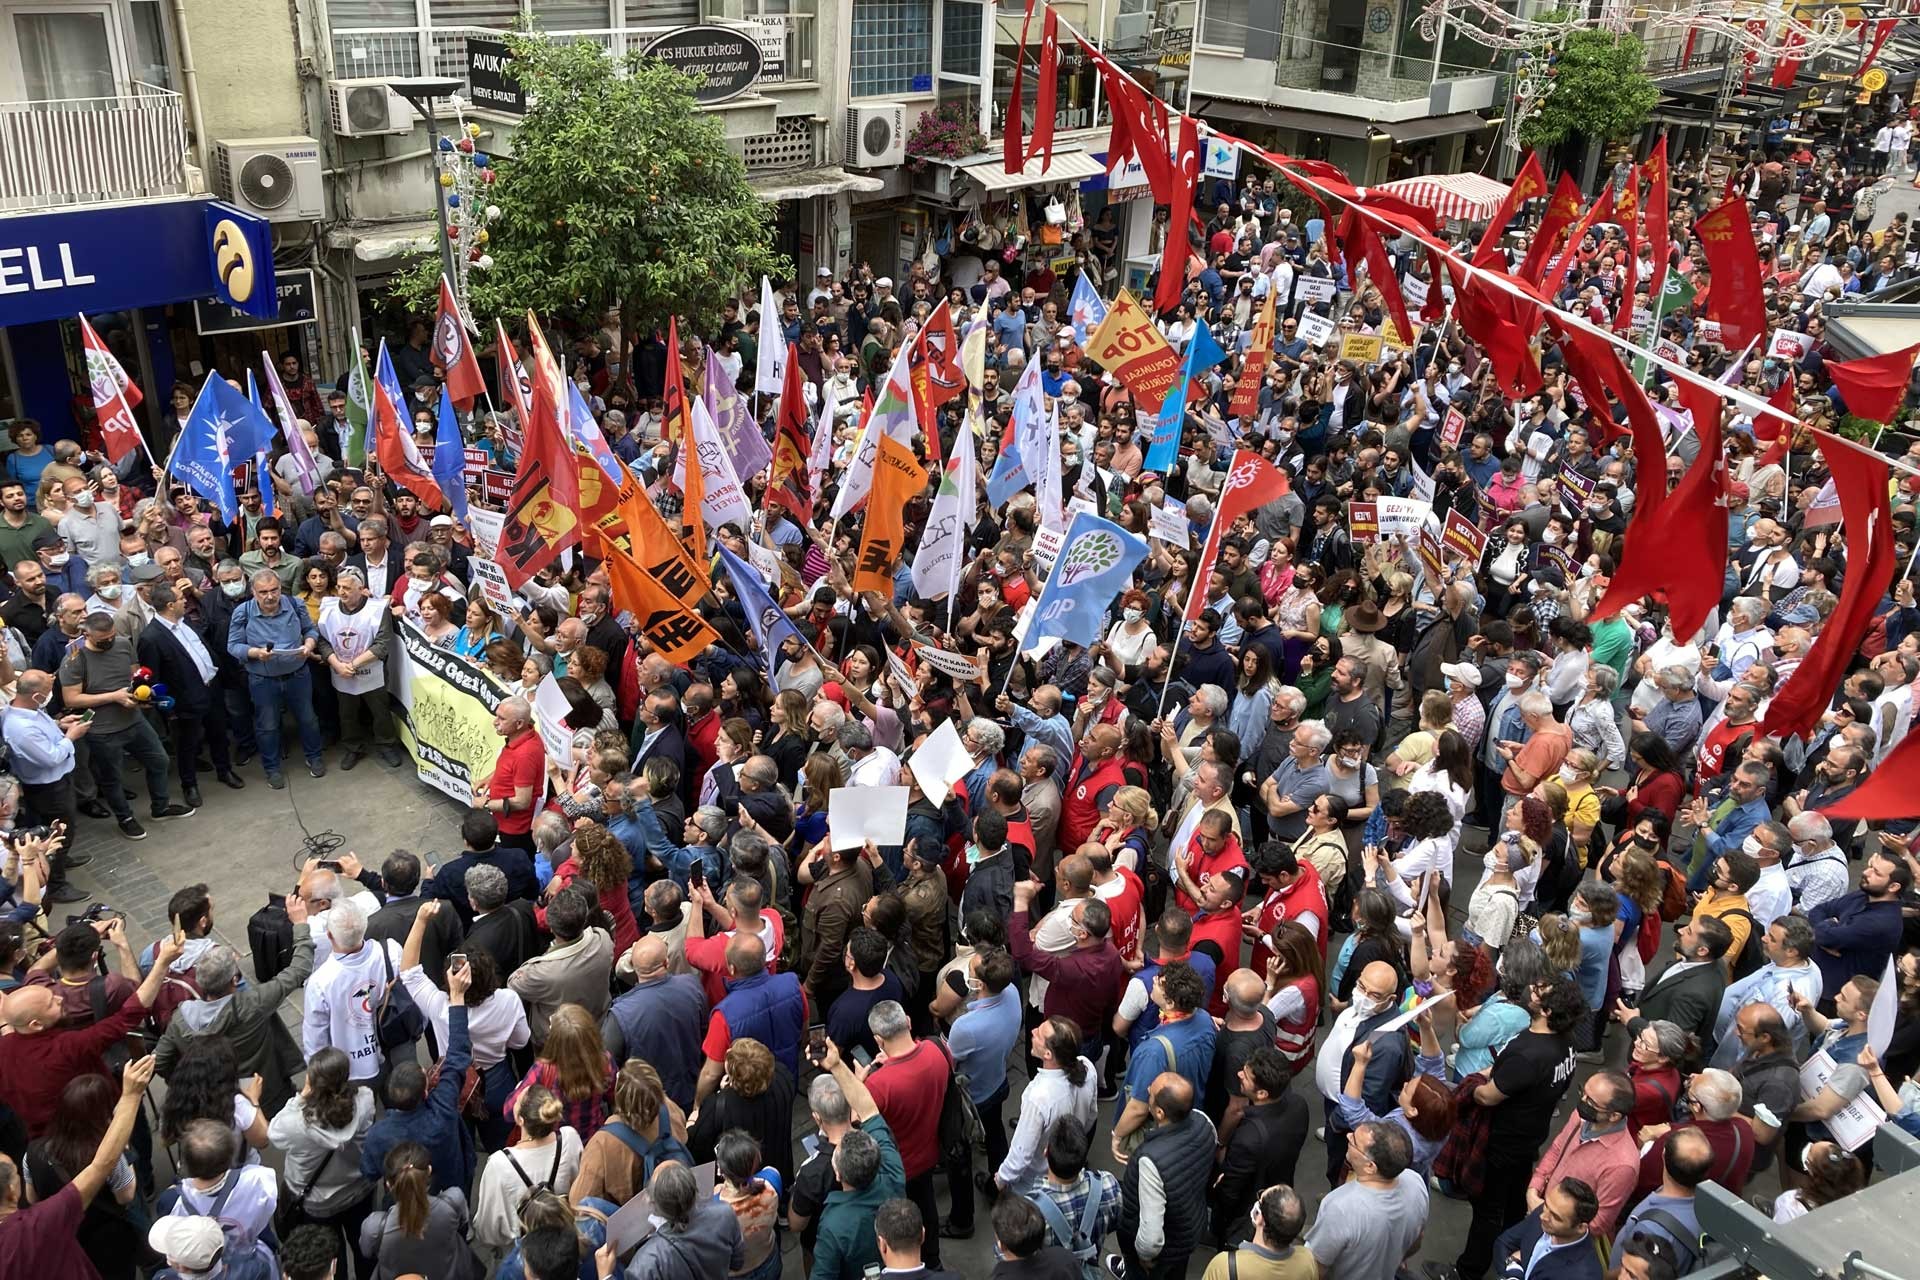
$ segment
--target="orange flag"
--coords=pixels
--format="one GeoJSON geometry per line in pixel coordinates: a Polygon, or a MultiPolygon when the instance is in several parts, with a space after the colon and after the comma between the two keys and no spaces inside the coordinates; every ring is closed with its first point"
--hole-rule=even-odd
{"type": "Polygon", "coordinates": [[[881,435],[874,471],[873,485],[867,505],[860,554],[852,584],[856,591],[877,591],[892,595],[895,573],[904,548],[904,510],[908,502],[924,490],[928,477],[908,447],[887,435],[881,435]]]}
{"type": "Polygon", "coordinates": [[[667,586],[610,543],[605,545],[605,565],[616,605],[630,613],[654,650],[673,665],[684,666],[719,640],[718,634],[705,620],[668,591],[667,586]]]}
{"type": "Polygon", "coordinates": [[[692,439],[690,412],[677,329],[677,317],[669,322],[668,347],[662,414],[662,433],[685,455],[681,538],[694,559],[704,561],[707,553],[707,540],[702,513],[705,498],[703,473],[697,458],[691,455],[692,439]]]}

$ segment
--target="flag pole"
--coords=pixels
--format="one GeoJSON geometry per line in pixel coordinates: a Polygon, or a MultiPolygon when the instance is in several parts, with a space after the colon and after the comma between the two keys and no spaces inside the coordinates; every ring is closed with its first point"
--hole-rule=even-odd
{"type": "MultiPolygon", "coordinates": [[[[1161,719],[1172,681],[1179,648],[1188,624],[1186,615],[1199,588],[1200,573],[1196,573],[1194,582],[1190,587],[1187,600],[1182,609],[1180,619],[1169,654],[1167,672],[1156,707],[1155,720],[1161,719]]],[[[1195,568],[1202,569],[1205,565],[1205,549],[1203,548],[1202,563],[1195,568]]],[[[1211,530],[1208,544],[1213,543],[1211,530]]],[[[1218,523],[1216,518],[1215,529],[1218,523]]]]}

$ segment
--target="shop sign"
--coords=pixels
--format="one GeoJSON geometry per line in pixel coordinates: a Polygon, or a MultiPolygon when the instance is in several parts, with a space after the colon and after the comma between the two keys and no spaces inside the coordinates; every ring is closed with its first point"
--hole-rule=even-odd
{"type": "Polygon", "coordinates": [[[738,30],[716,26],[692,26],[665,33],[647,46],[644,53],[702,81],[695,90],[695,99],[701,106],[725,102],[746,93],[761,76],[763,59],[757,38],[738,30]]]}
{"type": "Polygon", "coordinates": [[[278,275],[276,282],[278,313],[275,319],[260,320],[236,310],[223,302],[208,299],[195,301],[196,330],[200,335],[270,329],[311,324],[317,319],[317,299],[315,273],[309,268],[278,275]]]}
{"type": "Polygon", "coordinates": [[[1209,138],[1204,142],[1204,176],[1234,180],[1238,177],[1239,153],[1237,148],[1217,139],[1209,138]]]}
{"type": "Polygon", "coordinates": [[[271,227],[266,221],[212,199],[196,198],[0,218],[0,327],[96,313],[215,297],[271,318],[277,291],[271,256],[271,227]]]}
{"type": "Polygon", "coordinates": [[[789,14],[762,14],[748,20],[748,26],[753,33],[761,55],[760,79],[767,81],[784,81],[789,74],[786,63],[789,14]]]}
{"type": "Polygon", "coordinates": [[[467,42],[467,65],[471,100],[474,107],[520,116],[525,114],[527,104],[523,85],[509,72],[510,54],[505,41],[468,37],[467,42]]]}

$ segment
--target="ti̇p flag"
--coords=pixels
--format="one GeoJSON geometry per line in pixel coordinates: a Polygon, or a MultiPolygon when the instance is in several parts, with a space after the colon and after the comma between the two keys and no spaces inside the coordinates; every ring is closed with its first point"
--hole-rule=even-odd
{"type": "Polygon", "coordinates": [[[289,401],[285,388],[273,365],[273,358],[270,352],[262,351],[262,361],[266,368],[266,381],[271,391],[276,413],[284,427],[284,434],[295,473],[294,481],[304,494],[311,496],[321,484],[318,463],[307,443],[304,434],[297,426],[298,421],[289,401]]]}
{"type": "Polygon", "coordinates": [[[434,357],[441,367],[445,383],[454,404],[463,411],[470,411],[475,400],[484,393],[485,385],[465,320],[447,278],[442,274],[434,335],[434,357]]]}
{"type": "Polygon", "coordinates": [[[1669,229],[1670,173],[1668,162],[1666,138],[1663,133],[1641,168],[1647,185],[1644,214],[1647,237],[1653,256],[1653,272],[1649,287],[1651,305],[1658,307],[1669,266],[1671,245],[1669,229]]]}
{"type": "Polygon", "coordinates": [[[88,377],[103,449],[116,465],[145,444],[132,411],[142,401],[142,394],[84,316],[80,315],[79,320],[88,377]]]}
{"type": "Polygon", "coordinates": [[[1711,285],[1705,306],[1707,316],[1721,324],[1722,344],[1730,349],[1764,338],[1768,328],[1761,270],[1752,233],[1750,212],[1744,200],[1726,199],[1696,221],[1695,230],[1711,273],[1711,285]]]}
{"type": "Polygon", "coordinates": [[[1499,242],[1509,223],[1526,201],[1547,194],[1544,173],[1538,152],[1530,152],[1500,208],[1489,222],[1474,256],[1474,265],[1484,265],[1497,260],[1504,270],[1505,260],[1499,255],[1499,242]]]}

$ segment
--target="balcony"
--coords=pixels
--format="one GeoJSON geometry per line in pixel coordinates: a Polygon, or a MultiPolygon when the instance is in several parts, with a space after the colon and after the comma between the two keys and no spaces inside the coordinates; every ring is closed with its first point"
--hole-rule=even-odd
{"type": "MultiPolygon", "coordinates": [[[[503,39],[505,31],[476,27],[410,27],[402,28],[333,28],[334,76],[390,78],[427,74],[467,81],[467,38],[503,39]]],[[[768,13],[705,21],[746,31],[756,38],[763,54],[763,71],[754,89],[811,84],[816,80],[816,15],[812,13],[768,13]]],[[[543,31],[551,40],[591,40],[616,55],[640,50],[676,26],[543,31]]]]}
{"type": "Polygon", "coordinates": [[[181,95],[136,81],[129,94],[112,97],[0,103],[0,212],[49,209],[187,193],[187,132],[181,95]]]}

